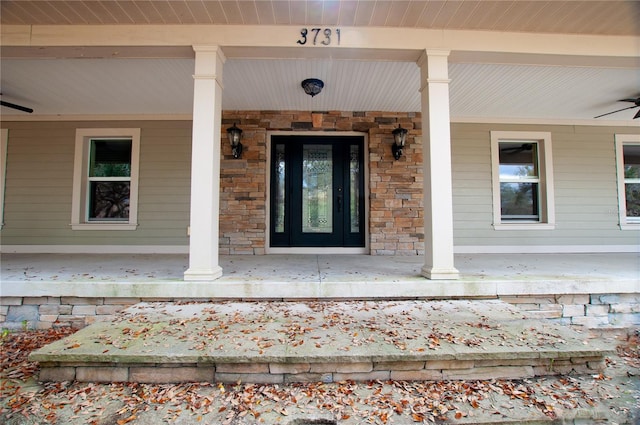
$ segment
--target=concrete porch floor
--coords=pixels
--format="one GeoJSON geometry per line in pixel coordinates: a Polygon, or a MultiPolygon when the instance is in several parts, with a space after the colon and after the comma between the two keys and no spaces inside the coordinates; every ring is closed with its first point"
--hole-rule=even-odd
{"type": "Polygon", "coordinates": [[[176,297],[176,285],[180,286],[180,295],[188,298],[267,299],[347,298],[494,297],[502,295],[584,293],[640,293],[640,254],[634,253],[582,254],[460,254],[455,256],[455,264],[460,272],[461,279],[446,281],[429,280],[419,275],[424,259],[419,256],[311,255],[221,256],[220,263],[224,274],[220,279],[209,282],[185,282],[182,275],[188,266],[187,255],[133,254],[24,254],[2,253],[0,296],[176,297]]]}

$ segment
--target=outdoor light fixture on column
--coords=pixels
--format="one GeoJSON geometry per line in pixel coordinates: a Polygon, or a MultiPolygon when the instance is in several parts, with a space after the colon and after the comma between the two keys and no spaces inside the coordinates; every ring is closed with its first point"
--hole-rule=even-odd
{"type": "Polygon", "coordinates": [[[313,97],[321,92],[324,86],[323,81],[313,78],[309,78],[311,79],[306,79],[302,81],[301,85],[304,89],[305,93],[313,97]]]}
{"type": "Polygon", "coordinates": [[[240,158],[243,150],[243,146],[240,141],[242,134],[242,130],[236,126],[235,122],[232,127],[228,128],[227,131],[228,136],[232,149],[233,157],[236,159],[240,158]]]}
{"type": "Polygon", "coordinates": [[[394,129],[392,133],[394,138],[394,143],[392,146],[392,152],[395,159],[398,160],[402,156],[402,152],[405,145],[407,136],[408,130],[403,128],[399,125],[397,129],[394,129]]]}

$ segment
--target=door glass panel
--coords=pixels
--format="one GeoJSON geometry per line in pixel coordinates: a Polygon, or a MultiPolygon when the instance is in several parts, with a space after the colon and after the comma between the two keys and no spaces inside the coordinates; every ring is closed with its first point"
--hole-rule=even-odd
{"type": "Polygon", "coordinates": [[[359,145],[351,145],[350,148],[349,176],[350,186],[350,228],[352,233],[358,233],[360,230],[360,184],[359,186],[360,178],[360,172],[361,174],[359,159],[359,145]]]}
{"type": "Polygon", "coordinates": [[[302,233],[332,233],[333,229],[333,195],[332,190],[333,178],[332,145],[316,145],[307,144],[303,145],[302,177],[302,233]]]}
{"type": "Polygon", "coordinates": [[[275,211],[273,212],[275,216],[275,233],[283,233],[285,230],[285,198],[286,194],[285,185],[285,144],[277,144],[275,150],[275,171],[274,175],[275,183],[275,191],[274,195],[275,205],[275,211]]]}

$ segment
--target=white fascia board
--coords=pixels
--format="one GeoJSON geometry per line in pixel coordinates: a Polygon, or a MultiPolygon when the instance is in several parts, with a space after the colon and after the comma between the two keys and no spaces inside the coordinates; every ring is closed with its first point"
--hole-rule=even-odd
{"type": "MultiPolygon", "coordinates": [[[[2,46],[174,46],[215,45],[227,47],[235,47],[286,48],[274,50],[280,55],[287,51],[294,55],[305,47],[295,45],[300,33],[299,26],[267,25],[41,25],[3,25],[0,29],[2,46]]],[[[340,45],[331,46],[330,50],[355,49],[383,49],[423,51],[427,49],[445,49],[457,51],[507,53],[524,53],[550,55],[568,55],[614,57],[638,57],[638,36],[612,36],[484,31],[365,27],[340,27],[341,33],[340,45]]]]}

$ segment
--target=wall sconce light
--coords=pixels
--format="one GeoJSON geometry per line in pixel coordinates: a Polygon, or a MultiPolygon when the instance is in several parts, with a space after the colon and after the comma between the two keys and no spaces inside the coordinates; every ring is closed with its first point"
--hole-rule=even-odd
{"type": "Polygon", "coordinates": [[[321,92],[324,86],[324,82],[318,79],[312,78],[310,79],[306,79],[302,81],[301,85],[304,89],[305,93],[313,97],[321,92]]]}
{"type": "Polygon", "coordinates": [[[232,147],[232,151],[234,159],[239,159],[241,156],[243,150],[243,146],[240,141],[242,136],[242,130],[236,126],[235,122],[234,125],[226,130],[228,135],[229,141],[232,147]]]}
{"type": "Polygon", "coordinates": [[[403,128],[399,125],[397,129],[394,129],[392,133],[394,138],[394,143],[392,146],[392,152],[395,159],[398,160],[402,155],[404,146],[405,146],[408,130],[403,128]]]}

